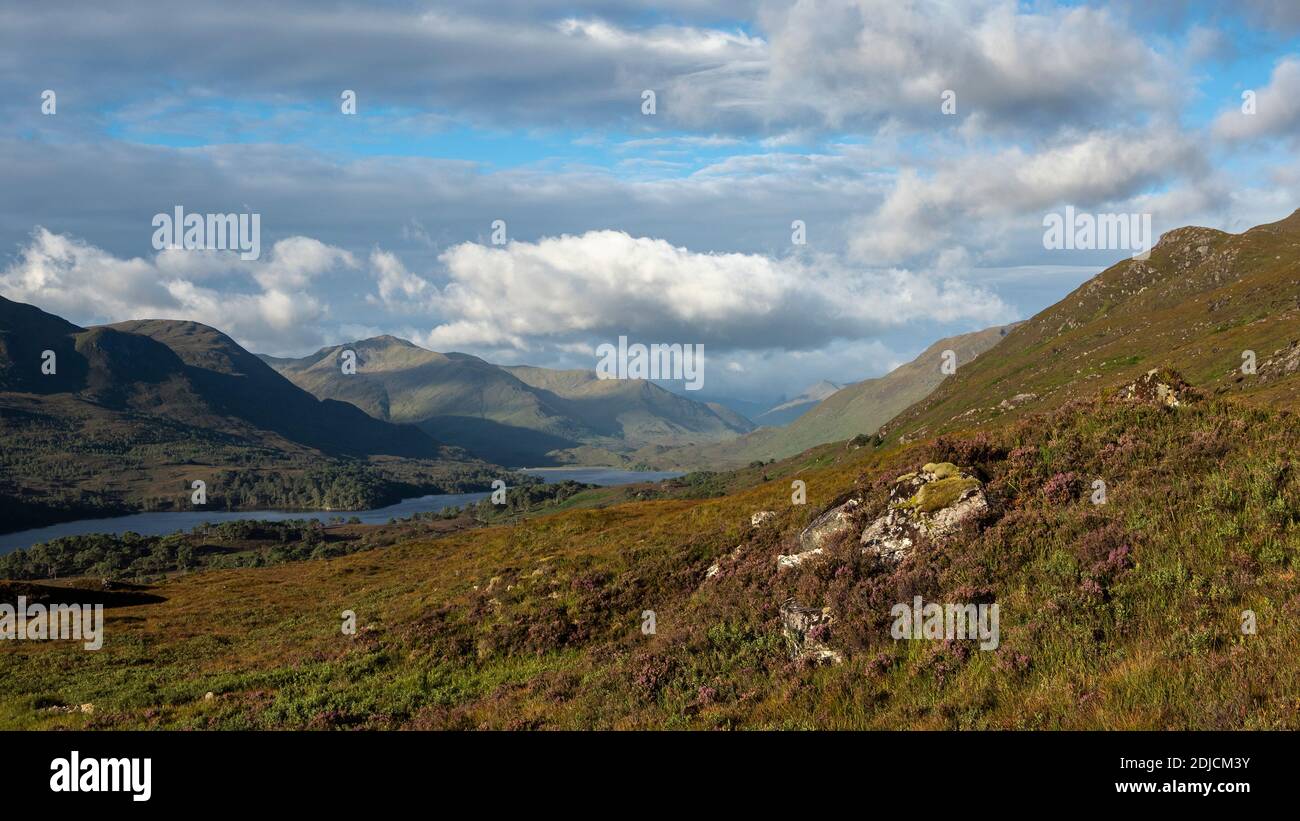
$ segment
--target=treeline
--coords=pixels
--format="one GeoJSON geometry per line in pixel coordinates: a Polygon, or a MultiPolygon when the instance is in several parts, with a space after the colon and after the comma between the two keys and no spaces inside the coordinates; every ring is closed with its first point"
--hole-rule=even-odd
{"type": "Polygon", "coordinates": [[[545,484],[538,478],[521,473],[520,478],[524,484],[507,488],[504,505],[494,503],[491,497],[467,504],[463,507],[453,506],[436,511],[420,512],[394,522],[415,522],[454,519],[467,513],[474,521],[490,523],[524,514],[535,513],[558,505],[584,491],[598,488],[600,486],[568,480],[559,483],[545,484]]]}
{"type": "Polygon", "coordinates": [[[141,579],[173,572],[213,568],[259,566],[339,555],[369,546],[359,542],[327,540],[322,521],[294,520],[275,522],[245,520],[201,525],[188,533],[147,537],[130,531],[124,534],[88,534],[63,537],[0,556],[0,578],[23,580],[92,576],[108,579],[141,579]]]}
{"type": "Polygon", "coordinates": [[[495,478],[514,484],[520,479],[505,469],[476,460],[333,457],[301,450],[283,450],[226,433],[188,426],[162,417],[138,424],[132,419],[92,411],[86,419],[74,422],[51,415],[3,406],[0,413],[0,532],[10,532],[78,519],[121,515],[133,512],[189,509],[193,479],[206,480],[209,507],[220,509],[262,509],[269,508],[358,510],[394,504],[404,498],[434,493],[461,493],[489,490],[495,478]],[[174,485],[160,476],[186,475],[191,466],[195,474],[174,485]]]}
{"type": "MultiPolygon", "coordinates": [[[[367,466],[354,463],[338,463],[310,468],[301,473],[288,475],[268,472],[223,471],[208,490],[208,505],[229,509],[268,508],[359,510],[386,506],[401,501],[404,485],[389,480],[367,466]]],[[[190,491],[187,485],[181,489],[186,496],[190,491]]]]}
{"type": "Polygon", "coordinates": [[[492,518],[504,515],[508,516],[535,511],[543,507],[557,505],[582,492],[599,486],[570,480],[552,484],[532,484],[512,487],[508,487],[504,504],[494,504],[491,498],[479,501],[472,506],[472,511],[477,518],[492,518]]]}

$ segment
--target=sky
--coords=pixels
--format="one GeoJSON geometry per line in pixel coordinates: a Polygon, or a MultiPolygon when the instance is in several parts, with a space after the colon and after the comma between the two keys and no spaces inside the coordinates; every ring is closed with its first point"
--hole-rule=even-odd
{"type": "Polygon", "coordinates": [[[985,0],[765,0],[345,2],[16,3],[0,0],[0,293],[86,325],[136,318],[194,319],[221,329],[255,352],[289,356],[384,333],[506,364],[594,368],[602,342],[704,344],[707,395],[765,402],[791,396],[821,379],[844,383],[883,374],[942,337],[1030,317],[1133,251],[1046,249],[1043,220],[1050,213],[1149,214],[1156,233],[1193,223],[1235,232],[1286,217],[1300,206],[1300,3],[1278,0],[1098,4],[985,0]],[[185,212],[259,214],[261,256],[154,247],[154,216],[185,212]],[[355,93],[355,113],[345,113],[344,92],[355,93]]]}

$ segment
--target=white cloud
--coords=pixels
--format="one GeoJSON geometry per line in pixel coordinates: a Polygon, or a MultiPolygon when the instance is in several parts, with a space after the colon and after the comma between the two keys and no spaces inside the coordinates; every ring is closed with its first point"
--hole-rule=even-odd
{"type": "Polygon", "coordinates": [[[648,342],[702,343],[721,350],[810,349],[837,339],[861,339],[915,319],[946,321],[972,320],[988,324],[1007,318],[1008,309],[997,297],[966,282],[896,270],[851,269],[830,255],[776,258],[758,254],[694,252],[661,240],[603,230],[494,247],[463,242],[441,256],[451,280],[433,301],[441,314],[449,319],[433,328],[422,340],[439,351],[463,346],[528,348],[541,341],[552,343],[623,335],[648,342]]]}
{"type": "Polygon", "coordinates": [[[317,276],[336,267],[356,265],[350,254],[310,238],[294,237],[276,242],[264,261],[242,261],[236,252],[165,250],[150,258],[121,259],[84,241],[38,227],[13,263],[0,274],[0,288],[8,298],[29,303],[83,324],[145,318],[188,319],[213,326],[258,351],[277,352],[320,342],[319,322],[327,315],[327,307],[307,288],[317,276]],[[233,277],[257,289],[242,293],[230,287],[233,277]]]}
{"type": "Polygon", "coordinates": [[[1247,141],[1267,137],[1285,136],[1294,140],[1300,129],[1300,56],[1281,59],[1275,66],[1267,86],[1255,90],[1255,111],[1251,114],[1243,113],[1241,102],[1234,108],[1220,114],[1213,123],[1213,133],[1221,139],[1231,142],[1247,141]]]}
{"type": "Polygon", "coordinates": [[[892,0],[816,0],[769,8],[762,18],[771,43],[764,93],[766,119],[780,123],[783,113],[799,115],[795,128],[818,124],[831,129],[893,121],[939,128],[946,121],[940,110],[941,93],[951,88],[956,94],[958,121],[976,117],[980,131],[1008,131],[1026,127],[1050,133],[1064,127],[1140,122],[1152,111],[1170,111],[1180,98],[1173,65],[1106,9],[1014,3],[1009,0],[925,0],[903,3],[892,0]]]}
{"type": "Polygon", "coordinates": [[[964,153],[940,163],[928,176],[910,168],[900,172],[891,192],[874,212],[861,216],[848,246],[857,259],[889,263],[925,258],[943,249],[945,266],[962,257],[960,248],[969,245],[989,251],[1000,234],[1029,226],[1040,232],[1043,211],[1063,203],[1086,207],[1126,200],[1163,181],[1199,171],[1205,161],[1193,137],[1167,127],[1132,132],[1093,132],[1033,153],[1016,146],[993,153],[964,153]]]}
{"type": "Polygon", "coordinates": [[[372,296],[370,300],[381,304],[391,311],[398,312],[411,312],[424,308],[424,297],[432,291],[432,286],[422,278],[410,272],[396,255],[376,248],[370,255],[370,266],[376,278],[378,287],[378,299],[372,296]]]}

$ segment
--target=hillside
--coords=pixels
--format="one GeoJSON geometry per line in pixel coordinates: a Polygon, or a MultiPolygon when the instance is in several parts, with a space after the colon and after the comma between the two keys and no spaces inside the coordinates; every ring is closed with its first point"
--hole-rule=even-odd
{"type": "Polygon", "coordinates": [[[738,467],[752,462],[786,458],[820,444],[848,439],[861,434],[871,434],[900,412],[928,395],[947,378],[940,370],[941,357],[944,350],[953,350],[959,366],[973,361],[982,353],[1000,342],[1012,326],[1000,326],[940,340],[927,348],[921,355],[881,377],[850,384],[832,393],[784,427],[762,429],[728,442],[674,450],[660,448],[643,450],[638,456],[646,463],[658,468],[738,467]]]}
{"type": "Polygon", "coordinates": [[[191,481],[208,482],[210,504],[233,507],[300,506],[361,506],[405,492],[486,487],[495,468],[444,446],[416,428],[381,422],[346,403],[318,400],[286,380],[219,331],[191,322],[147,320],[83,329],[35,307],[0,298],[0,428],[6,445],[0,457],[0,506],[7,531],[87,515],[188,506],[191,481]],[[42,373],[42,351],[54,351],[54,373],[42,373]]]}
{"type": "Polygon", "coordinates": [[[1294,377],[1300,364],[1300,214],[1300,210],[1285,219],[1234,235],[1207,228],[1187,227],[1165,233],[1146,261],[1125,259],[1082,285],[1064,299],[1011,331],[993,356],[977,358],[888,425],[890,437],[923,437],[949,430],[982,426],[1000,418],[1059,407],[1072,399],[1117,388],[1154,368],[1172,366],[1193,384],[1211,393],[1243,396],[1260,405],[1291,406],[1300,389],[1294,377]],[[1243,351],[1255,352],[1256,374],[1242,373],[1243,351]]]}
{"type": "Polygon", "coordinates": [[[488,527],[330,559],[182,575],[142,590],[163,601],[110,608],[103,650],[88,654],[69,642],[5,642],[0,648],[0,726],[117,728],[792,729],[1201,729],[1300,728],[1292,697],[1300,686],[1300,612],[1294,606],[1300,532],[1300,478],[1285,462],[1300,446],[1295,417],[1219,398],[1172,410],[1097,398],[1057,414],[1032,416],[982,435],[875,450],[837,448],[807,463],[794,459],[768,467],[772,481],[714,499],[673,498],[551,514],[508,527],[488,527]],[[921,541],[900,564],[887,564],[861,551],[857,531],[884,509],[895,480],[934,462],[954,462],[979,475],[991,511],[946,541],[921,541]],[[895,641],[890,634],[891,608],[916,596],[928,601],[995,602],[1001,607],[999,647],[985,653],[969,642],[895,641]],[[824,560],[781,571],[776,557],[796,549],[805,525],[846,499],[862,501],[850,534],[828,543],[824,560]],[[815,634],[787,634],[791,599],[823,620],[815,634]],[[1111,500],[1101,507],[1089,503],[1086,477],[1106,476],[1111,500]],[[789,483],[795,476],[808,482],[808,505],[790,506],[789,483]],[[1238,622],[1244,609],[1258,616],[1258,633],[1242,636],[1238,622]],[[341,611],[358,613],[358,634],[340,634],[341,611]],[[646,609],[656,613],[656,632],[642,633],[646,609]],[[754,527],[750,515],[763,509],[776,515],[754,527]],[[832,654],[819,665],[810,642],[832,654]]]}
{"type": "Polygon", "coordinates": [[[591,371],[559,371],[525,366],[501,367],[467,354],[433,352],[389,335],[326,348],[302,359],[262,357],[272,368],[319,398],[348,401],[378,419],[417,425],[437,438],[499,463],[523,466],[540,466],[571,463],[626,464],[627,452],[651,443],[670,445],[730,438],[752,429],[752,424],[733,412],[690,400],[642,380],[599,380],[591,371]],[[357,373],[344,375],[340,366],[343,351],[356,351],[357,373]]]}

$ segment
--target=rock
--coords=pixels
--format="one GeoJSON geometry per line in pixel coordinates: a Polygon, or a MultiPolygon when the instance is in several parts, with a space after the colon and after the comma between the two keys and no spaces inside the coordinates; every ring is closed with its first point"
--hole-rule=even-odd
{"type": "Polygon", "coordinates": [[[1020,393],[1002,401],[998,407],[1004,410],[1011,410],[1027,402],[1035,400],[1039,397],[1034,393],[1020,393]]]}
{"type": "Polygon", "coordinates": [[[891,510],[871,523],[861,536],[864,552],[872,552],[889,561],[898,561],[910,551],[913,545],[911,530],[896,510],[891,510]]]}
{"type": "Polygon", "coordinates": [[[763,522],[775,517],[777,515],[775,511],[763,510],[752,514],[751,519],[751,527],[759,527],[763,522]]]}
{"type": "Polygon", "coordinates": [[[792,659],[810,661],[814,663],[841,663],[843,659],[842,655],[828,647],[822,642],[822,635],[827,633],[834,620],[829,608],[812,608],[799,606],[794,599],[790,598],[783,602],[780,608],[783,631],[792,659]]]}
{"type": "Polygon", "coordinates": [[[929,463],[916,472],[902,475],[895,480],[890,490],[890,499],[885,513],[872,522],[863,532],[860,540],[864,551],[891,562],[901,561],[911,550],[919,534],[935,540],[952,534],[966,521],[983,517],[990,509],[980,480],[952,463],[929,463]]]}
{"type": "Polygon", "coordinates": [[[1265,382],[1284,377],[1300,371],[1300,341],[1292,341],[1288,347],[1279,349],[1268,359],[1258,365],[1257,371],[1261,380],[1265,382]]]}
{"type": "Polygon", "coordinates": [[[861,503],[856,499],[849,500],[819,516],[802,531],[799,536],[800,546],[806,551],[823,548],[833,538],[849,531],[853,528],[853,515],[861,503]]]}
{"type": "Polygon", "coordinates": [[[93,703],[85,703],[80,705],[80,712],[84,714],[93,714],[95,710],[95,707],[93,703]]]}
{"type": "Polygon", "coordinates": [[[710,565],[706,572],[706,581],[716,576],[721,570],[723,561],[733,562],[739,558],[743,548],[743,544],[734,548],[726,557],[720,558],[710,565]]]}
{"type": "Polygon", "coordinates": [[[204,694],[204,701],[209,702],[215,700],[215,696],[214,692],[210,691],[204,694]]]}
{"type": "Polygon", "coordinates": [[[776,563],[779,568],[794,567],[809,559],[823,554],[825,545],[834,538],[851,531],[855,528],[853,517],[861,503],[855,499],[850,499],[842,504],[820,515],[799,534],[799,545],[802,549],[796,553],[779,555],[776,563]]]}
{"type": "Polygon", "coordinates": [[[1123,387],[1117,392],[1116,397],[1119,401],[1147,403],[1172,408],[1180,407],[1195,396],[1195,389],[1176,372],[1168,368],[1150,370],[1141,378],[1123,387]]]}
{"type": "Polygon", "coordinates": [[[930,538],[938,538],[953,534],[965,521],[974,518],[981,518],[990,511],[987,499],[981,488],[977,487],[963,493],[958,501],[937,511],[927,520],[923,519],[920,524],[930,538]]]}
{"type": "Polygon", "coordinates": [[[778,555],[777,561],[777,565],[779,569],[789,568],[798,566],[805,561],[824,554],[823,548],[814,548],[814,549],[794,554],[784,554],[778,555]]]}

